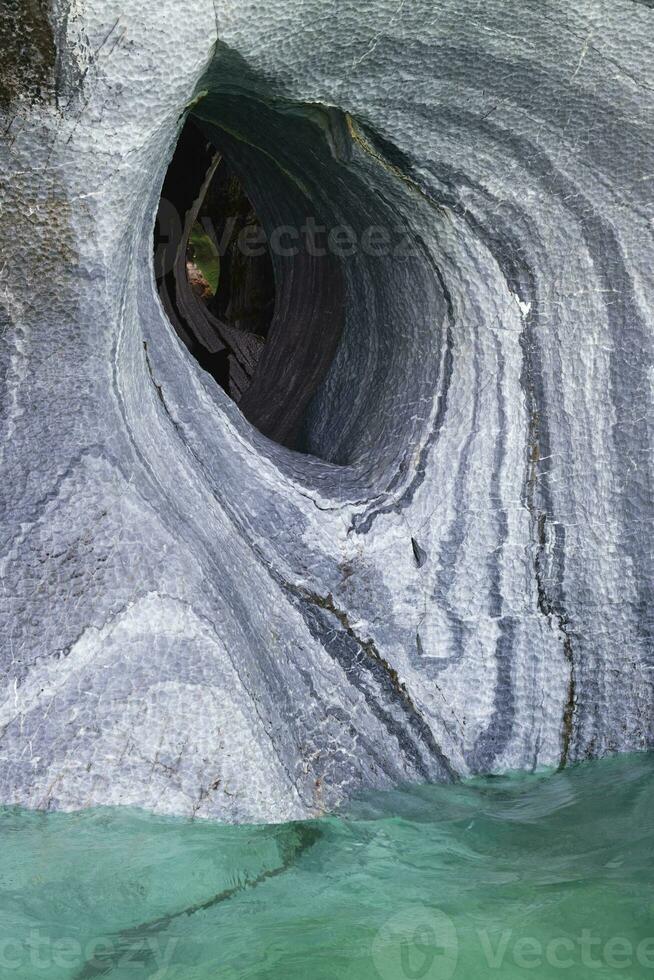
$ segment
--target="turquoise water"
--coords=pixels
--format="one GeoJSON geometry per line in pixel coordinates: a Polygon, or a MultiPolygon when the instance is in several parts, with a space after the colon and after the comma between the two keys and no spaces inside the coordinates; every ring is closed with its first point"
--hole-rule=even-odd
{"type": "Polygon", "coordinates": [[[98,810],[69,815],[0,810],[0,976],[20,978],[157,978],[161,980],[278,980],[436,980],[490,978],[654,978],[654,756],[640,755],[587,763],[562,773],[484,779],[453,787],[426,786],[372,797],[355,805],[343,816],[284,826],[230,827],[162,818],[131,810],[98,810]]]}

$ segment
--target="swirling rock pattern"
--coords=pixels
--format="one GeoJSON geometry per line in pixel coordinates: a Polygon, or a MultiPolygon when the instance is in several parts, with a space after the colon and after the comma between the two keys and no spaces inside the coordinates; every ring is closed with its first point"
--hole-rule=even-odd
{"type": "Polygon", "coordinates": [[[654,10],[633,0],[485,0],[288,1],[268,4],[222,0],[53,0],[52,7],[30,2],[2,16],[22,46],[3,49],[0,315],[2,319],[2,689],[0,693],[0,800],[44,808],[122,803],[231,820],[283,820],[329,809],[361,788],[575,760],[652,743],[651,479],[654,127],[654,10]],[[178,340],[157,298],[152,265],[152,231],[160,190],[187,108],[209,137],[230,150],[267,230],[311,213],[332,226],[401,228],[401,254],[356,254],[338,263],[342,303],[297,260],[277,259],[278,297],[265,368],[271,406],[290,388],[305,402],[313,363],[296,325],[305,321],[331,331],[331,315],[344,311],[336,354],[302,418],[303,454],[266,438],[201,369],[178,340]]]}

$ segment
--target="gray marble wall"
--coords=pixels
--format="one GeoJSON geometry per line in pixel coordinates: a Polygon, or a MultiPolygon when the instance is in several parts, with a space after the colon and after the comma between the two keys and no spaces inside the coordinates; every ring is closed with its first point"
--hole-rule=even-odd
{"type": "MultiPolygon", "coordinates": [[[[57,0],[47,23],[29,2],[12,27],[22,53],[0,55],[1,585],[0,802],[59,808],[118,803],[230,820],[284,820],[328,810],[364,787],[575,762],[590,755],[649,747],[652,740],[652,362],[654,149],[654,9],[633,0],[442,0],[280,0],[267,4],[228,0],[57,0]],[[265,227],[273,229],[303,203],[338,226],[401,228],[404,252],[344,258],[345,321],[338,353],[304,420],[305,455],[282,447],[257,432],[177,339],[156,297],[151,234],[165,171],[190,103],[200,126],[238,158],[265,227]]],[[[311,302],[311,289],[290,267],[280,288],[298,316],[311,302]]]]}

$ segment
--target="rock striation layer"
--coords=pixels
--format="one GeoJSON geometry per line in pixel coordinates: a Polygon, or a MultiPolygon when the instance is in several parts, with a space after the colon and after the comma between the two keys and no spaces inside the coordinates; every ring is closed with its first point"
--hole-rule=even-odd
{"type": "Polygon", "coordinates": [[[486,1],[290,0],[268,4],[226,1],[30,0],[0,14],[7,43],[0,54],[1,583],[0,802],[58,808],[121,803],[233,821],[285,820],[321,812],[366,787],[547,765],[652,745],[652,376],[654,116],[654,9],[633,0],[486,1]],[[152,240],[162,184],[188,113],[238,172],[267,233],[306,220],[353,229],[355,254],[274,255],[277,307],[255,381],[238,408],[181,344],[156,294],[152,240]]]}

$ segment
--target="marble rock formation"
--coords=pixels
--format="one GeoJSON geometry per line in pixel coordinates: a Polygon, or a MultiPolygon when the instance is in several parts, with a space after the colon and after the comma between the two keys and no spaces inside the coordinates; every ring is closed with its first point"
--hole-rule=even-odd
{"type": "Polygon", "coordinates": [[[1,616],[0,802],[47,809],[120,803],[232,821],[285,820],[326,811],[359,791],[405,781],[452,780],[474,773],[557,765],[652,744],[652,367],[654,143],[654,11],[645,0],[441,0],[281,0],[266,4],[235,0],[5,0],[0,17],[1,616]],[[272,249],[276,310],[237,405],[179,336],[158,291],[153,234],[164,182],[181,132],[190,121],[238,174],[268,237],[311,220],[334,233],[329,248],[272,249]]]}

